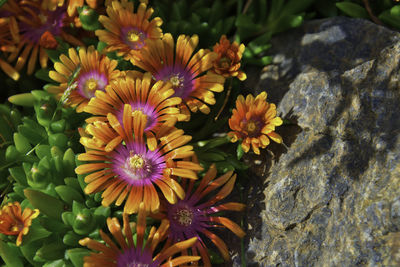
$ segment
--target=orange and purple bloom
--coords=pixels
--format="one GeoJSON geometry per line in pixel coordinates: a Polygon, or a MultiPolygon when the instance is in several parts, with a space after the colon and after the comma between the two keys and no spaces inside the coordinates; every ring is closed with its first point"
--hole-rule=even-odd
{"type": "Polygon", "coordinates": [[[91,255],[84,257],[84,267],[133,266],[163,267],[176,266],[183,264],[187,264],[198,261],[201,257],[197,256],[180,256],[173,258],[174,255],[192,246],[196,241],[196,237],[184,241],[178,242],[168,247],[164,247],[160,250],[160,242],[164,240],[168,227],[168,223],[165,219],[158,228],[152,227],[146,240],[145,238],[146,220],[146,214],[144,204],[140,202],[137,220],[133,227],[136,231],[136,240],[134,240],[128,215],[124,212],[123,217],[123,226],[122,230],[118,219],[114,218],[107,218],[107,224],[108,228],[117,244],[106,234],[100,229],[100,234],[105,244],[88,238],[84,238],[78,242],[83,246],[87,246],[88,248],[100,252],[91,254],[91,255]],[[161,251],[156,254],[155,251],[161,251]]]}
{"type": "Polygon", "coordinates": [[[27,234],[32,223],[32,220],[36,218],[39,214],[39,209],[30,210],[32,209],[28,208],[24,209],[23,214],[21,208],[20,203],[15,202],[13,203],[9,203],[3,206],[0,212],[0,233],[7,235],[17,235],[16,245],[20,246],[22,242],[23,235],[27,235],[27,234]]]}
{"type": "Polygon", "coordinates": [[[81,7],[83,6],[85,2],[89,7],[93,9],[97,8],[99,4],[103,2],[102,0],[50,0],[42,0],[41,8],[53,11],[58,7],[64,6],[65,2],[67,6],[67,12],[69,16],[73,16],[75,14],[77,7],[81,7]]]}
{"type": "Polygon", "coordinates": [[[231,142],[235,142],[241,139],[242,141],[241,145],[244,152],[248,152],[251,148],[256,154],[260,154],[259,147],[264,148],[270,143],[270,139],[278,143],[282,143],[283,141],[281,136],[275,132],[274,133],[276,126],[280,126],[283,122],[281,118],[276,116],[277,113],[275,104],[269,103],[266,100],[267,96],[267,92],[261,92],[255,99],[251,94],[247,95],[246,99],[241,95],[239,95],[236,101],[236,108],[232,111],[232,115],[229,121],[229,125],[232,131],[227,134],[231,137],[231,142]]]}
{"type": "Polygon", "coordinates": [[[198,42],[198,35],[193,35],[192,37],[181,35],[178,38],[175,51],[173,37],[169,34],[165,34],[161,40],[150,40],[146,42],[147,46],[142,49],[130,62],[146,71],[151,72],[156,80],[170,81],[175,91],[174,96],[182,97],[183,103],[179,106],[183,113],[188,116],[187,120],[191,119],[189,111],[196,112],[199,110],[207,115],[210,111],[209,105],[214,105],[216,101],[214,97],[214,92],[223,92],[225,79],[223,76],[207,71],[211,69],[215,60],[218,55],[206,49],[200,49],[197,53],[193,54],[198,42]]]}
{"type": "Polygon", "coordinates": [[[60,62],[56,62],[54,65],[55,71],[49,71],[49,77],[61,84],[57,86],[53,85],[46,87],[46,90],[56,95],[58,99],[65,98],[67,103],[71,106],[76,108],[77,112],[82,112],[85,107],[93,96],[94,97],[96,90],[104,91],[106,86],[112,81],[116,79],[120,76],[120,72],[116,70],[117,62],[116,60],[110,60],[107,56],[99,54],[92,45],[86,50],[84,47],[80,48],[78,54],[74,48],[70,48],[68,58],[65,54],[60,56],[60,62]]]}
{"type": "Polygon", "coordinates": [[[109,113],[107,116],[108,122],[97,121],[87,126],[86,130],[93,138],[81,137],[81,143],[89,150],[78,156],[79,160],[92,162],[78,166],[75,170],[77,174],[90,174],[85,177],[85,182],[88,183],[84,191],[89,194],[104,190],[102,205],[108,206],[115,201],[117,207],[126,199],[124,211],[130,214],[138,211],[140,201],[144,201],[146,211],[157,212],[160,204],[158,193],[154,185],[158,187],[169,203],[176,203],[177,198],[184,199],[184,190],[172,176],[180,176],[191,179],[198,179],[195,171],[203,169],[197,164],[182,159],[193,155],[193,147],[186,144],[191,140],[191,136],[184,135],[184,131],[166,126],[160,127],[155,137],[150,140],[144,140],[144,133],[147,123],[147,116],[137,110],[133,112],[130,104],[125,104],[123,116],[121,125],[116,115],[109,113]]]}
{"type": "Polygon", "coordinates": [[[180,200],[174,204],[168,203],[165,206],[161,218],[167,218],[170,224],[168,238],[168,242],[173,243],[195,237],[199,240],[195,245],[190,248],[192,255],[201,255],[204,266],[212,266],[203,237],[209,238],[218,249],[225,260],[229,260],[228,248],[221,238],[210,231],[211,228],[219,228],[223,227],[227,228],[240,238],[244,237],[245,233],[236,223],[225,217],[218,216],[217,213],[228,210],[231,211],[241,211],[245,208],[244,204],[234,202],[230,202],[216,205],[217,202],[225,198],[233,189],[236,178],[232,171],[226,173],[216,179],[217,171],[215,165],[212,165],[202,179],[197,187],[194,187],[194,181],[188,181],[183,178],[183,185],[186,190],[186,195],[184,199],[180,200]],[[216,194],[211,192],[221,187],[221,188],[216,194]]]}
{"type": "Polygon", "coordinates": [[[17,59],[15,70],[20,71],[28,61],[27,71],[28,75],[33,73],[38,58],[42,68],[47,67],[48,56],[45,49],[54,49],[59,45],[55,37],[59,37],[68,42],[75,45],[84,45],[81,41],[69,34],[64,30],[64,26],[67,26],[69,18],[67,16],[65,7],[59,7],[52,11],[41,8],[40,2],[28,0],[21,1],[19,0],[8,0],[0,9],[0,16],[7,19],[8,25],[8,29],[13,37],[16,41],[14,47],[10,52],[7,61],[12,62],[17,59]]]}
{"type": "Polygon", "coordinates": [[[218,43],[212,48],[218,55],[217,59],[214,61],[213,68],[214,72],[224,76],[225,78],[232,77],[236,77],[243,82],[247,77],[245,73],[239,69],[241,65],[241,60],[245,47],[243,43],[239,45],[236,41],[231,44],[224,34],[220,39],[219,43],[218,43]]]}
{"type": "Polygon", "coordinates": [[[161,18],[157,17],[149,20],[154,11],[152,8],[148,8],[146,3],[140,3],[136,13],[134,13],[134,8],[133,3],[125,0],[120,1],[113,1],[108,5],[106,11],[108,16],[100,15],[99,20],[105,28],[105,30],[96,30],[95,34],[98,36],[99,40],[107,44],[105,51],[107,52],[116,51],[118,56],[122,56],[127,60],[131,59],[136,53],[146,45],[145,41],[149,39],[158,39],[162,37],[162,31],[160,27],[163,24],[161,18]]]}
{"type": "Polygon", "coordinates": [[[125,104],[130,104],[132,112],[140,111],[147,116],[147,123],[144,130],[148,139],[153,138],[160,127],[165,124],[171,127],[178,121],[184,120],[186,116],[180,113],[178,108],[174,106],[181,104],[181,98],[177,97],[171,97],[174,93],[171,84],[160,81],[154,82],[150,73],[127,72],[126,77],[119,79],[112,83],[106,88],[105,92],[101,91],[96,91],[96,97],[92,98],[84,111],[96,115],[86,120],[89,124],[97,120],[107,121],[108,112],[116,115],[120,123],[123,124],[123,113],[125,104]]]}

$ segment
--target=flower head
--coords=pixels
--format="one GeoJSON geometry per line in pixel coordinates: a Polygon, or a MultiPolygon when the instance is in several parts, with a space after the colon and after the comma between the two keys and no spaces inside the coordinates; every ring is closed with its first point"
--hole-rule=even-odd
{"type": "Polygon", "coordinates": [[[80,244],[98,252],[84,258],[84,267],[95,266],[93,267],[111,266],[121,267],[130,266],[137,267],[141,266],[156,267],[160,266],[164,267],[171,266],[176,266],[187,263],[198,261],[201,258],[197,256],[181,256],[172,258],[172,256],[192,246],[196,241],[195,237],[188,240],[179,242],[171,246],[162,248],[161,252],[155,255],[155,251],[159,249],[159,244],[165,237],[166,231],[168,228],[168,222],[164,220],[158,228],[152,227],[146,241],[144,237],[146,226],[146,214],[143,202],[140,205],[136,224],[132,227],[136,233],[136,243],[133,239],[133,235],[128,216],[125,212],[123,215],[123,229],[116,218],[107,218],[107,224],[108,228],[116,242],[114,241],[100,229],[100,234],[105,243],[104,244],[89,238],[85,238],[79,241],[80,244]]]}
{"type": "Polygon", "coordinates": [[[88,103],[90,99],[94,96],[96,91],[104,91],[106,86],[120,75],[119,71],[115,69],[117,65],[117,61],[111,60],[105,55],[100,55],[94,47],[90,46],[87,50],[83,47],[79,49],[79,56],[74,48],[69,48],[69,56],[63,55],[60,56],[60,62],[56,62],[54,65],[55,71],[49,71],[49,77],[61,84],[58,86],[50,86],[46,88],[50,93],[56,94],[57,98],[67,98],[67,103],[72,106],[77,106],[77,112],[82,112],[84,108],[88,103]],[[74,89],[70,88],[75,85],[74,89]]]}
{"type": "Polygon", "coordinates": [[[41,8],[53,11],[58,7],[64,6],[64,2],[66,2],[67,8],[67,12],[69,16],[73,16],[75,14],[77,7],[83,7],[85,1],[86,3],[89,7],[94,9],[98,7],[99,3],[104,2],[101,0],[42,0],[41,8]]]}
{"type": "Polygon", "coordinates": [[[96,30],[96,34],[101,42],[105,42],[107,46],[104,51],[116,51],[118,56],[123,56],[127,60],[131,59],[136,52],[145,46],[145,41],[149,39],[158,39],[162,37],[162,30],[158,27],[162,25],[162,21],[158,16],[150,21],[149,19],[154,11],[152,8],[147,8],[146,3],[140,3],[136,13],[134,13],[133,3],[125,0],[120,1],[113,1],[107,8],[107,16],[100,15],[99,20],[105,28],[105,30],[96,30]]]}
{"type": "Polygon", "coordinates": [[[227,134],[232,138],[231,141],[235,142],[242,138],[242,147],[245,152],[248,152],[251,146],[253,150],[256,154],[260,154],[259,147],[264,148],[270,143],[270,139],[278,143],[282,143],[282,137],[278,134],[274,132],[276,126],[280,126],[282,123],[282,119],[276,116],[276,108],[275,104],[271,104],[266,101],[267,96],[267,92],[262,92],[255,98],[251,95],[247,95],[246,99],[241,95],[239,95],[236,101],[236,109],[233,110],[231,118],[229,120],[229,125],[232,131],[227,134]]]}
{"type": "Polygon", "coordinates": [[[42,69],[47,66],[48,57],[45,49],[57,49],[58,43],[55,37],[60,37],[64,40],[74,45],[84,45],[81,41],[69,34],[64,30],[64,26],[68,25],[69,19],[66,14],[66,7],[58,7],[52,11],[42,8],[39,1],[25,0],[8,0],[0,9],[0,14],[6,18],[8,30],[15,41],[13,48],[9,51],[8,62],[12,62],[17,59],[15,70],[20,71],[28,62],[27,71],[28,75],[33,73],[38,57],[42,69]]]}
{"type": "Polygon", "coordinates": [[[131,60],[133,64],[147,71],[151,72],[156,79],[171,82],[176,96],[182,97],[183,102],[180,106],[182,112],[187,115],[190,120],[190,113],[187,107],[193,112],[200,111],[207,114],[211,111],[208,105],[215,104],[214,92],[219,92],[223,91],[223,85],[225,80],[223,76],[207,71],[212,68],[213,62],[217,58],[217,54],[208,50],[200,49],[197,53],[193,54],[198,42],[198,35],[191,36],[179,35],[176,46],[176,50],[174,53],[174,41],[171,34],[165,34],[161,40],[152,41],[148,41],[146,46],[131,60]]]}
{"type": "Polygon", "coordinates": [[[162,81],[154,82],[150,73],[143,73],[129,72],[124,78],[121,78],[112,83],[106,88],[105,92],[101,91],[97,91],[94,98],[91,99],[85,111],[97,116],[87,119],[88,124],[97,120],[107,121],[107,114],[110,113],[116,115],[120,123],[123,124],[123,113],[125,104],[129,104],[133,112],[141,112],[147,116],[147,123],[144,130],[148,138],[151,138],[164,123],[171,127],[175,125],[176,121],[185,119],[185,115],[179,113],[179,109],[174,106],[181,104],[181,98],[177,97],[171,97],[174,93],[170,83],[166,83],[162,81]]]}
{"type": "Polygon", "coordinates": [[[233,202],[215,205],[219,201],[225,198],[232,191],[236,178],[232,171],[226,173],[216,179],[217,171],[215,165],[212,165],[201,180],[197,188],[194,188],[194,181],[182,180],[186,189],[186,195],[184,199],[180,200],[175,204],[167,203],[164,208],[162,218],[168,219],[170,225],[168,236],[168,241],[173,243],[190,238],[197,237],[198,241],[191,249],[193,255],[201,254],[204,266],[211,266],[210,259],[202,236],[210,239],[221,253],[225,260],[229,260],[229,255],[227,247],[223,240],[209,230],[212,228],[219,228],[223,227],[227,228],[241,238],[245,235],[242,229],[235,223],[225,217],[216,216],[216,213],[227,210],[236,211],[240,211],[245,208],[244,204],[233,202]],[[212,193],[215,189],[222,187],[217,193],[212,193]]]}
{"type": "Polygon", "coordinates": [[[15,202],[13,203],[9,203],[3,206],[0,212],[0,233],[7,235],[17,235],[16,245],[20,246],[22,242],[22,237],[28,233],[33,219],[39,215],[39,210],[37,209],[32,210],[29,208],[25,208],[22,214],[20,203],[15,202]]]}
{"type": "Polygon", "coordinates": [[[197,164],[183,160],[187,157],[193,155],[193,147],[185,144],[190,141],[192,137],[183,134],[183,130],[162,126],[153,137],[144,140],[144,130],[147,124],[147,116],[140,111],[132,112],[131,105],[125,103],[123,116],[121,125],[116,115],[109,113],[107,116],[108,122],[97,121],[87,126],[86,130],[93,138],[82,137],[81,142],[89,151],[78,156],[78,159],[93,162],[78,166],[75,171],[79,174],[91,173],[84,179],[87,184],[84,192],[88,194],[105,190],[102,195],[103,199],[102,204],[106,207],[116,200],[116,205],[120,205],[126,199],[124,211],[130,214],[138,211],[139,203],[144,201],[146,211],[157,212],[159,208],[159,197],[154,185],[158,186],[162,193],[170,203],[176,203],[177,197],[184,198],[184,190],[172,176],[177,175],[192,179],[198,179],[195,171],[203,169],[197,164]]]}
{"type": "Polygon", "coordinates": [[[239,45],[236,41],[231,44],[224,34],[220,39],[219,43],[216,44],[213,48],[214,52],[218,53],[218,58],[214,62],[214,66],[213,70],[214,72],[222,75],[227,78],[230,77],[236,77],[242,81],[247,78],[246,74],[242,71],[239,70],[241,63],[240,63],[245,47],[243,43],[239,45]]]}

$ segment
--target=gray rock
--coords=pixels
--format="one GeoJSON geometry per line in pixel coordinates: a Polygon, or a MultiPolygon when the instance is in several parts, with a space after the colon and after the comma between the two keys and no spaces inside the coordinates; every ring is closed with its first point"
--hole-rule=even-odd
{"type": "MultiPolygon", "coordinates": [[[[264,151],[261,157],[266,164],[252,165],[253,176],[250,184],[247,216],[248,232],[247,260],[249,266],[400,266],[400,67],[400,34],[365,20],[338,17],[310,22],[302,27],[275,37],[269,54],[274,55],[273,64],[265,67],[254,92],[267,91],[269,101],[276,103],[281,116],[297,124],[284,126],[278,129],[288,147],[270,145],[274,157],[264,151]]],[[[254,155],[246,155],[247,162],[261,158],[254,155]]]]}

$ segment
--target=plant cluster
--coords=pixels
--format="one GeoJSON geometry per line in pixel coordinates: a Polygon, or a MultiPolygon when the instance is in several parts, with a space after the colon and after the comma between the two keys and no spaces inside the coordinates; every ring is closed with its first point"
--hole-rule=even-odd
{"type": "MultiPolygon", "coordinates": [[[[300,25],[305,19],[322,14],[327,17],[341,12],[356,17],[369,17],[375,12],[381,21],[398,28],[396,7],[390,0],[363,6],[357,1],[270,0],[244,1],[239,0],[167,1],[86,0],[0,0],[0,75],[9,103],[0,104],[0,186],[2,201],[0,212],[0,257],[6,266],[150,266],[213,265],[230,259],[229,249],[220,234],[234,233],[243,245],[244,227],[226,216],[245,210],[243,190],[248,166],[241,160],[244,153],[258,153],[273,141],[280,144],[285,140],[274,130],[284,122],[277,114],[276,105],[267,102],[267,93],[243,96],[241,90],[246,79],[245,67],[249,65],[264,66],[272,61],[266,53],[272,35],[300,25]],[[230,196],[234,190],[240,197],[230,196]]],[[[245,254],[241,262],[245,266],[245,254]]]]}

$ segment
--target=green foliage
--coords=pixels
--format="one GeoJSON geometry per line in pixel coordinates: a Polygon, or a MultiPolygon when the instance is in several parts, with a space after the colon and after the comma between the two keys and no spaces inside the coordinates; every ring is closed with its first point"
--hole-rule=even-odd
{"type": "MultiPolygon", "coordinates": [[[[45,90],[54,82],[48,75],[53,66],[35,71],[35,76],[27,76],[22,70],[20,80],[16,82],[0,73],[4,91],[9,103],[0,105],[0,189],[3,202],[19,201],[24,208],[37,208],[40,212],[39,217],[34,220],[20,247],[15,246],[15,236],[0,235],[0,255],[6,266],[16,267],[29,265],[50,267],[83,265],[83,257],[90,252],[79,245],[79,240],[85,237],[100,239],[99,229],[105,228],[107,218],[111,216],[121,217],[121,210],[114,206],[106,207],[101,205],[101,193],[88,195],[83,192],[86,185],[83,175],[76,175],[74,169],[81,164],[75,154],[83,152],[77,129],[84,126],[88,115],[63,106],[66,95],[59,101],[45,90]]],[[[226,0],[179,1],[153,0],[150,4],[155,10],[155,15],[163,19],[163,33],[171,32],[176,40],[180,34],[200,36],[198,48],[212,49],[223,34],[227,35],[229,39],[246,45],[241,68],[251,65],[262,67],[271,63],[272,57],[268,53],[271,38],[276,34],[298,27],[308,19],[343,15],[356,18],[371,19],[371,15],[363,0],[342,1],[332,0],[321,1],[309,0],[226,0]]],[[[230,109],[243,88],[236,79],[227,79],[224,92],[216,94],[216,103],[209,114],[192,114],[191,122],[180,122],[176,126],[192,137],[192,144],[200,163],[205,170],[215,163],[219,173],[234,171],[239,174],[238,187],[244,185],[248,167],[243,161],[244,152],[239,142],[232,145],[226,133],[229,129],[227,125],[230,109]]],[[[86,45],[93,44],[101,52],[107,45],[95,39],[94,31],[102,27],[98,19],[102,11],[84,6],[78,9],[78,15],[87,36],[82,39],[86,45]]],[[[400,5],[391,0],[369,1],[372,14],[387,26],[400,30],[400,5]]],[[[50,62],[60,62],[60,54],[68,54],[69,45],[57,36],[58,49],[46,49],[50,62]]],[[[106,55],[117,60],[119,70],[135,69],[132,64],[113,52],[106,55]]],[[[67,82],[72,89],[74,79],[81,73],[81,67],[77,67],[67,82]]],[[[218,254],[210,251],[212,264],[224,262],[218,254]]],[[[148,225],[154,225],[157,220],[149,220],[148,225]]],[[[7,0],[0,0],[0,7],[5,4],[7,0]]],[[[2,60],[7,57],[0,55],[2,60]]]]}

